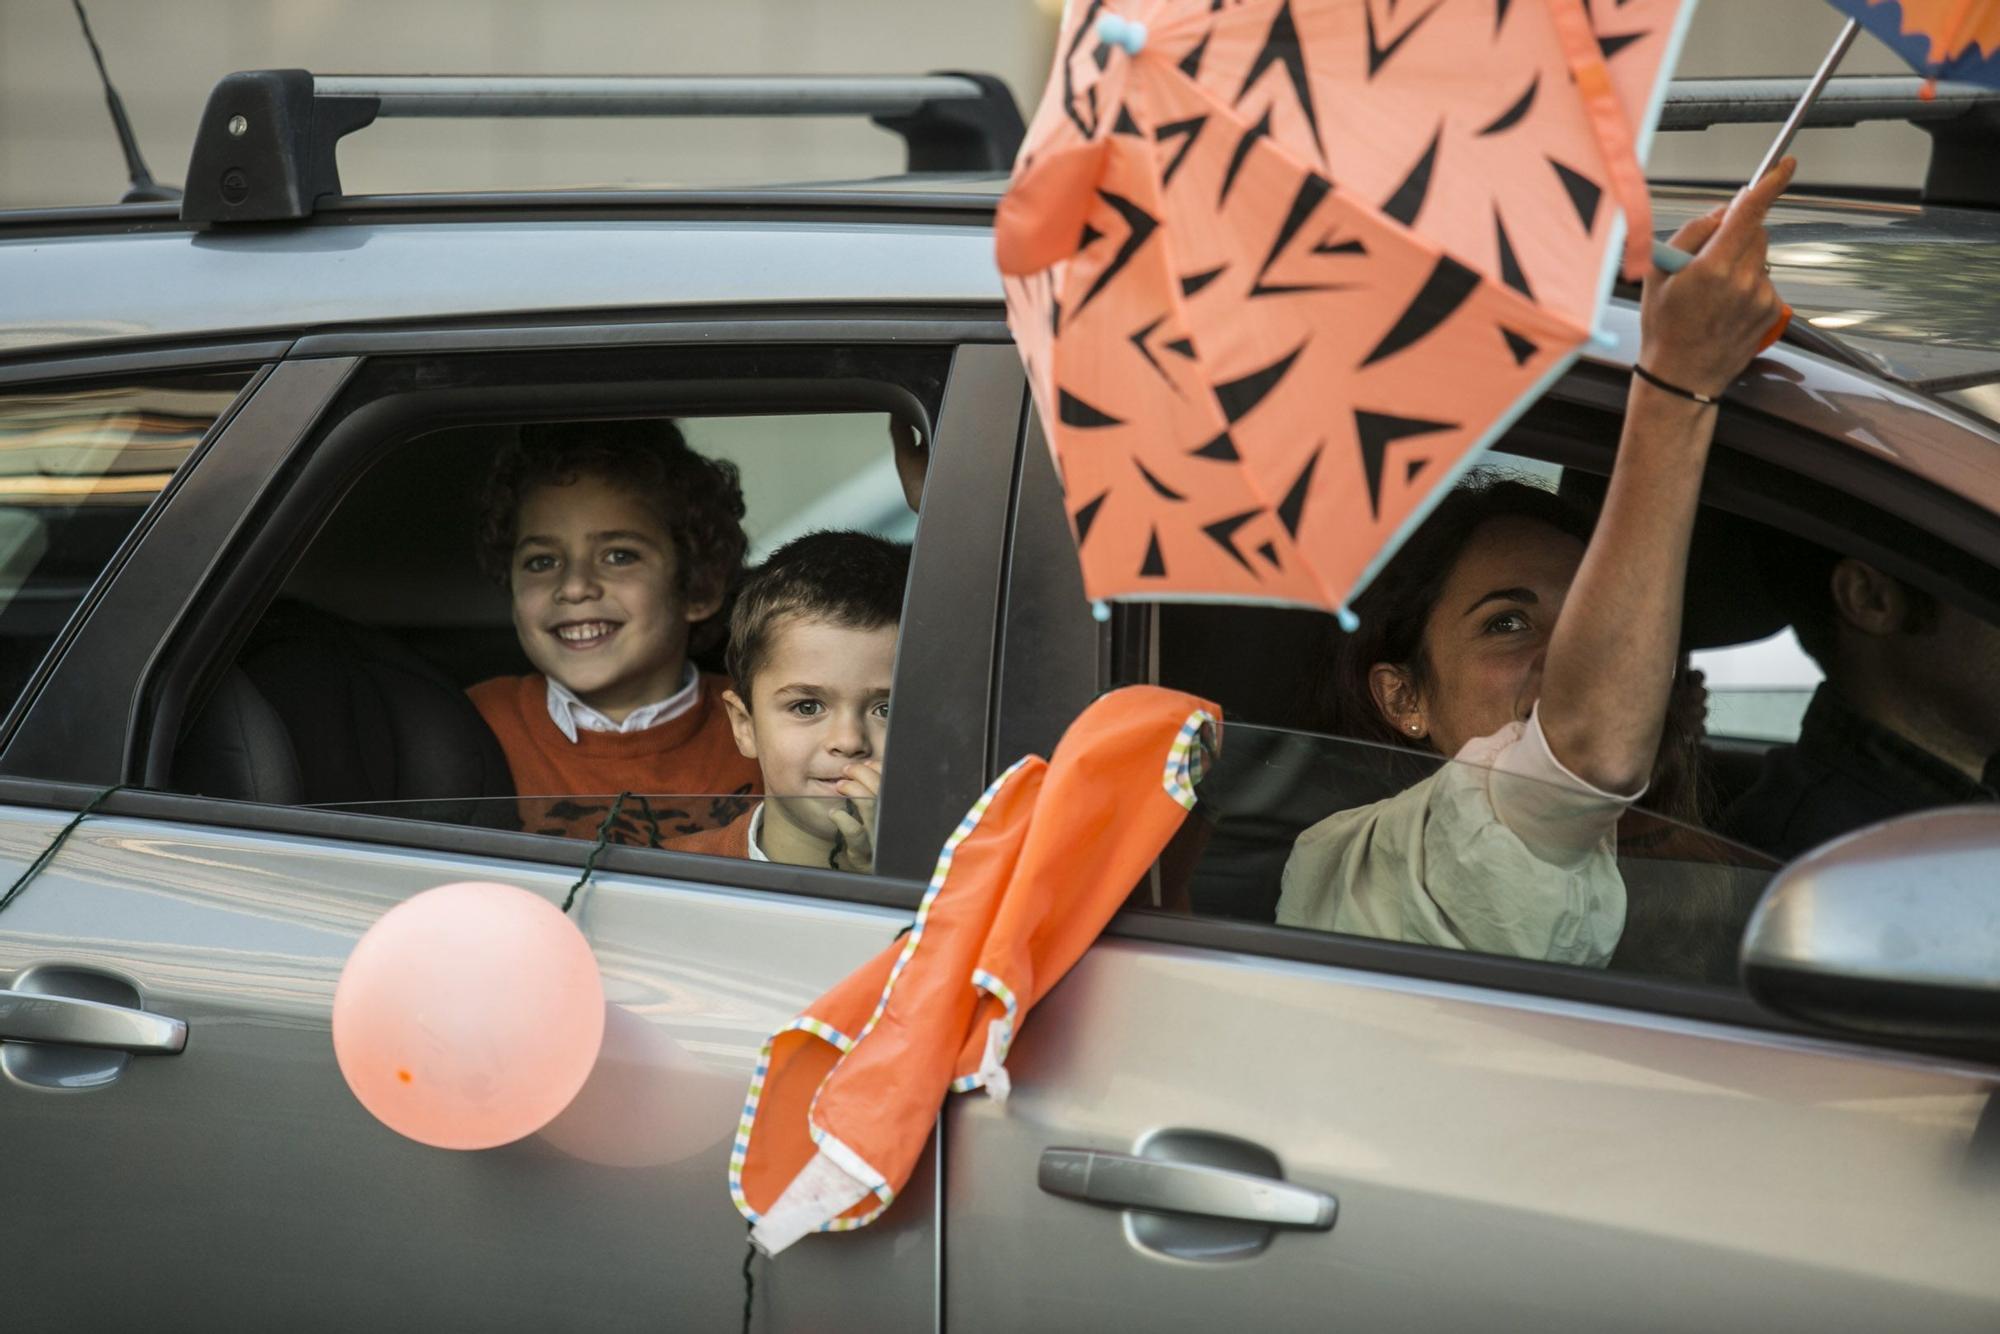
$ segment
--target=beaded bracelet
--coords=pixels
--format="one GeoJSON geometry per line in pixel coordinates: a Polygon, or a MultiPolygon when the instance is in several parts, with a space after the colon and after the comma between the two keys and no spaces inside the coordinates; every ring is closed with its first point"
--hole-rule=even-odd
{"type": "Polygon", "coordinates": [[[1654,374],[1641,365],[1635,363],[1633,367],[1634,373],[1648,383],[1666,392],[1704,405],[1713,406],[1719,402],[1718,397],[1693,391],[1672,383],[1654,374]]]}

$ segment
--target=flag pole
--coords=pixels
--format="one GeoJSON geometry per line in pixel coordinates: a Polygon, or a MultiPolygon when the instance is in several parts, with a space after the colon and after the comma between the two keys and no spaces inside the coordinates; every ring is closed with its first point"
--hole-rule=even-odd
{"type": "Polygon", "coordinates": [[[1849,19],[1840,33],[1752,177],[1752,183],[1763,178],[1786,153],[1809,111],[1814,104],[1853,43],[1860,29],[1858,21],[1849,19]]]}
{"type": "MultiPolygon", "coordinates": [[[[1791,145],[1806,116],[1850,48],[1860,30],[1858,21],[1851,19],[1846,23],[1750,179],[1752,184],[1762,179],[1782,158],[1791,145]]],[[[1653,247],[1654,264],[1665,272],[1678,272],[1694,257],[1656,240],[1653,247]]]]}

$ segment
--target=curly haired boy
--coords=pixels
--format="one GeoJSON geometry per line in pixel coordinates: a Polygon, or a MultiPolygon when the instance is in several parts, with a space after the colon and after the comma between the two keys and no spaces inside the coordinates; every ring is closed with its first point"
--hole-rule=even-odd
{"type": "Polygon", "coordinates": [[[516,635],[535,673],[484,681],[468,692],[507,754],[526,827],[537,832],[594,837],[608,805],[577,798],[613,793],[701,795],[660,809],[647,800],[621,814],[620,841],[651,842],[727,822],[760,789],[757,764],[738,753],[722,698],[727,680],[700,675],[688,658],[696,640],[721,637],[724,607],[744,557],[743,502],[735,466],[696,454],[670,420],[532,424],[500,455],[482,490],[479,556],[486,571],[509,589],[516,635]]]}

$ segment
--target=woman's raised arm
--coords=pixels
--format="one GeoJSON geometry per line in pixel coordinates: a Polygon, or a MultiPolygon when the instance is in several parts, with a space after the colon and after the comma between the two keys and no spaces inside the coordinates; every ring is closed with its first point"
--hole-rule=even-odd
{"type": "Polygon", "coordinates": [[[1674,238],[1675,246],[1699,253],[1678,275],[1655,271],[1644,286],[1640,355],[1616,461],[1601,516],[1551,636],[1541,682],[1537,715],[1553,755],[1580,778],[1607,791],[1630,794],[1643,786],[1654,764],[1678,650],[1688,543],[1718,409],[1691,396],[1717,399],[1755,353],[1784,308],[1768,276],[1764,215],[1790,182],[1796,164],[1788,157],[1723,210],[1686,224],[1674,238]]]}

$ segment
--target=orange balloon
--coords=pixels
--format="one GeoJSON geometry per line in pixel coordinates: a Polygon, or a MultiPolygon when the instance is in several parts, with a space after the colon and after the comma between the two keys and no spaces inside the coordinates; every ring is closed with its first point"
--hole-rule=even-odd
{"type": "Polygon", "coordinates": [[[468,881],[426,891],[389,910],[359,939],[337,983],[332,1011],[332,1038],[339,1069],[356,1098],[383,1124],[412,1140],[443,1149],[479,1149],[513,1142],[542,1128],[568,1105],[587,1080],[604,1038],[605,999],[596,961],[584,936],[555,905],[519,887],[468,881]]]}

